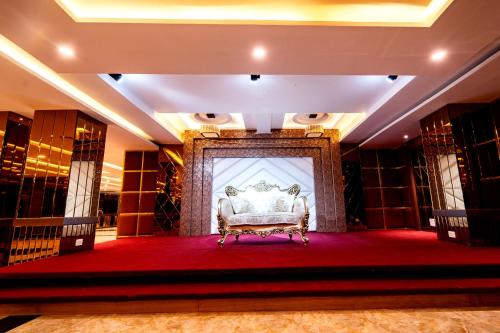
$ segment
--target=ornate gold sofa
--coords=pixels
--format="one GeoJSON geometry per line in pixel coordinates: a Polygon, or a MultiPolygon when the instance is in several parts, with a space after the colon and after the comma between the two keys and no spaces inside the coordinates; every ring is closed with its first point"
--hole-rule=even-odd
{"type": "Polygon", "coordinates": [[[309,215],[306,196],[297,197],[300,191],[300,186],[295,184],[286,189],[282,190],[276,185],[271,185],[262,181],[256,184],[248,186],[242,190],[237,189],[232,186],[226,186],[225,191],[228,197],[219,199],[217,216],[218,222],[218,230],[221,236],[218,242],[219,246],[223,246],[225,240],[228,235],[235,235],[237,241],[240,234],[253,234],[265,237],[273,233],[288,233],[291,240],[294,233],[298,233],[306,246],[309,241],[307,237],[309,215]]]}

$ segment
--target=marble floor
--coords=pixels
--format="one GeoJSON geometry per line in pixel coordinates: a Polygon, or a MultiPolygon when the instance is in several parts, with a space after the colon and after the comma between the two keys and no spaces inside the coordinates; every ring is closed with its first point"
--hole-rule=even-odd
{"type": "Polygon", "coordinates": [[[480,309],[442,309],[389,310],[337,311],[283,312],[197,313],[118,315],[50,316],[42,316],[10,331],[18,333],[31,332],[48,332],[52,333],[73,332],[192,332],[198,333],[211,332],[217,333],[234,332],[341,332],[371,333],[384,332],[441,332],[446,333],[465,332],[469,333],[480,332],[500,332],[500,308],[484,308],[480,309]]]}

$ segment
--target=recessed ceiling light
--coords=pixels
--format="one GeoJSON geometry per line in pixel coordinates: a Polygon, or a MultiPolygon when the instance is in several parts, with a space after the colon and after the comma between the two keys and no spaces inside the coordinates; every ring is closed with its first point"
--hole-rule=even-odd
{"type": "Polygon", "coordinates": [[[393,83],[398,77],[398,75],[389,75],[386,77],[386,81],[390,83],[393,83]]]}
{"type": "Polygon", "coordinates": [[[437,50],[432,53],[430,59],[434,62],[439,62],[445,59],[447,55],[447,52],[448,51],[440,49],[442,50],[437,50]]]}
{"type": "Polygon", "coordinates": [[[58,50],[59,54],[66,58],[72,58],[75,56],[75,52],[73,48],[66,45],[60,45],[59,47],[58,45],[58,50]]]}
{"type": "Polygon", "coordinates": [[[406,134],[402,137],[406,140],[408,140],[409,136],[406,134]]]}
{"type": "Polygon", "coordinates": [[[252,57],[253,55],[254,59],[261,60],[265,58],[267,54],[267,52],[263,47],[257,46],[259,47],[255,47],[252,52],[252,57]]]}

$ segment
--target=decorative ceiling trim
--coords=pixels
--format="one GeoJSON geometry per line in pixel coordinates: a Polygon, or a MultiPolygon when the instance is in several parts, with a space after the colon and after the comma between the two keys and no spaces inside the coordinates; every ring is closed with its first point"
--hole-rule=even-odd
{"type": "Polygon", "coordinates": [[[380,26],[403,27],[430,27],[454,0],[408,0],[388,1],[384,0],[344,1],[315,1],[311,2],[299,1],[263,1],[257,0],[231,3],[227,1],[195,1],[182,5],[175,1],[137,0],[130,0],[126,2],[115,0],[101,0],[97,1],[79,0],[54,0],[75,22],[84,23],[155,23],[186,24],[211,24],[296,25],[343,26],[380,26]]]}
{"type": "MultiPolygon", "coordinates": [[[[329,113],[325,121],[315,123],[321,125],[327,129],[338,129],[340,133],[340,141],[355,128],[361,124],[365,120],[367,116],[367,112],[362,112],[358,113],[329,113]]],[[[294,113],[286,113],[284,119],[282,129],[307,129],[308,124],[302,124],[295,121],[294,119],[298,115],[294,113]]]]}

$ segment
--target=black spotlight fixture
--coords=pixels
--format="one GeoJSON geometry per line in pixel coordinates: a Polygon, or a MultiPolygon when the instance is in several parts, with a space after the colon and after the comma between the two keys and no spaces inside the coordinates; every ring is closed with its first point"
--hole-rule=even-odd
{"type": "Polygon", "coordinates": [[[395,81],[398,77],[398,75],[388,75],[386,79],[387,81],[391,83],[395,81]]]}
{"type": "Polygon", "coordinates": [[[316,119],[318,115],[316,114],[309,114],[308,117],[310,119],[316,119]]]}
{"type": "Polygon", "coordinates": [[[251,74],[250,77],[251,81],[258,81],[260,79],[260,75],[258,74],[251,74]]]}
{"type": "Polygon", "coordinates": [[[118,82],[122,79],[123,75],[119,73],[109,73],[111,74],[107,74],[112,78],[117,82],[118,82]]]}
{"type": "Polygon", "coordinates": [[[214,113],[208,113],[206,114],[207,118],[211,119],[215,119],[216,117],[214,113]]]}

